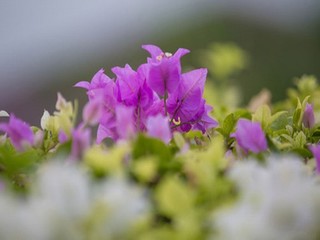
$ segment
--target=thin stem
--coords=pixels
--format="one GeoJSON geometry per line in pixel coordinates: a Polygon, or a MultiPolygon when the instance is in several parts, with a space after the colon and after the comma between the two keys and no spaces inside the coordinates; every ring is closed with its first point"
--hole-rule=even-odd
{"type": "Polygon", "coordinates": [[[138,105],[137,112],[137,129],[139,133],[141,129],[140,128],[140,108],[138,105]]]}
{"type": "Polygon", "coordinates": [[[137,126],[135,127],[137,127],[137,131],[140,132],[141,128],[140,129],[141,120],[140,116],[141,112],[139,111],[141,111],[140,106],[140,102],[141,98],[140,100],[141,94],[140,96],[140,91],[139,89],[138,98],[138,103],[136,111],[137,116],[137,120],[136,122],[137,126]]]}
{"type": "Polygon", "coordinates": [[[211,142],[211,138],[209,134],[206,132],[206,134],[210,142],[211,142]]]}
{"type": "Polygon", "coordinates": [[[167,101],[167,92],[165,92],[164,99],[163,98],[164,102],[165,115],[166,117],[168,112],[167,111],[166,99],[167,101]]]}

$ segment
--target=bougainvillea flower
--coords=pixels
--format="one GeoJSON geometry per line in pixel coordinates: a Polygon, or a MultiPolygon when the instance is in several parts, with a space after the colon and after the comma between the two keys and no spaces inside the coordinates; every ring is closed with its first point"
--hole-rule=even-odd
{"type": "Polygon", "coordinates": [[[189,94],[196,89],[199,88],[201,92],[201,96],[203,94],[208,70],[204,68],[200,68],[200,69],[193,70],[183,74],[182,77],[182,81],[179,87],[181,87],[179,89],[184,96],[188,95],[189,94]]]}
{"type": "Polygon", "coordinates": [[[104,114],[101,119],[98,127],[97,134],[97,138],[96,140],[97,144],[100,144],[104,139],[109,138],[116,140],[118,136],[116,127],[117,127],[115,111],[114,114],[104,114]]]}
{"type": "Polygon", "coordinates": [[[170,128],[168,118],[163,116],[160,114],[156,115],[158,116],[152,116],[147,119],[147,132],[149,136],[161,139],[163,142],[168,143],[169,143],[172,137],[170,128]]]}
{"type": "Polygon", "coordinates": [[[146,83],[146,81],[144,81],[142,85],[141,85],[137,94],[138,106],[139,107],[145,110],[150,107],[153,103],[153,102],[156,98],[155,99],[155,95],[153,91],[146,83]]]}
{"type": "Polygon", "coordinates": [[[155,94],[146,82],[144,73],[140,67],[136,73],[128,64],[124,68],[116,67],[112,69],[116,76],[118,106],[123,104],[130,107],[134,107],[134,118],[131,118],[133,122],[133,125],[140,125],[136,128],[140,130],[145,129],[145,118],[146,114],[145,113],[153,103],[155,98],[155,94]]]}
{"type": "Polygon", "coordinates": [[[128,139],[132,138],[135,134],[134,118],[134,108],[132,107],[127,107],[122,105],[118,105],[116,109],[116,121],[117,125],[116,125],[118,137],[120,139],[128,139]]]}
{"type": "Polygon", "coordinates": [[[307,103],[305,109],[304,113],[303,114],[303,121],[302,121],[304,126],[307,128],[312,128],[315,124],[315,119],[314,112],[313,108],[311,104],[307,103]]]}
{"type": "Polygon", "coordinates": [[[164,108],[164,102],[162,100],[158,99],[153,102],[152,106],[149,107],[145,112],[145,118],[148,118],[150,116],[155,116],[159,114],[165,115],[164,108]]]}
{"type": "Polygon", "coordinates": [[[218,126],[218,122],[209,116],[209,114],[212,110],[214,108],[207,104],[203,104],[201,105],[203,109],[200,109],[198,113],[196,114],[194,122],[195,121],[196,121],[193,127],[194,130],[199,130],[203,132],[201,133],[205,133],[207,129],[215,128],[218,126]]]}
{"type": "Polygon", "coordinates": [[[150,45],[142,45],[142,48],[150,53],[151,57],[152,58],[148,58],[148,61],[152,61],[156,62],[157,58],[163,54],[165,53],[157,46],[149,44],[150,45]]]}
{"type": "Polygon", "coordinates": [[[145,108],[150,106],[152,104],[153,96],[154,95],[152,90],[146,83],[144,74],[142,69],[138,69],[138,72],[134,71],[127,63],[124,68],[116,67],[112,68],[112,70],[115,74],[117,76],[116,81],[116,89],[118,102],[123,103],[128,106],[133,106],[145,108]]]}
{"type": "Polygon", "coordinates": [[[81,123],[77,128],[72,131],[72,142],[71,155],[72,159],[79,159],[82,155],[84,152],[90,145],[91,132],[90,129],[84,127],[84,124],[81,123]]]}
{"type": "Polygon", "coordinates": [[[112,72],[116,75],[116,81],[118,97],[118,101],[123,101],[126,105],[130,106],[138,104],[137,103],[137,93],[139,89],[140,85],[138,77],[138,73],[131,68],[127,63],[124,68],[118,67],[116,67],[112,68],[112,72]]]}
{"type": "Polygon", "coordinates": [[[37,130],[34,134],[34,139],[33,146],[37,148],[41,147],[43,143],[44,137],[44,131],[43,131],[39,129],[40,130],[37,130]]]}
{"type": "Polygon", "coordinates": [[[94,125],[98,123],[99,123],[103,113],[103,101],[102,99],[97,97],[87,103],[84,107],[82,116],[85,123],[89,125],[94,125]]]}
{"type": "Polygon", "coordinates": [[[104,73],[104,69],[100,69],[93,77],[90,83],[86,81],[81,81],[74,85],[77,87],[81,87],[86,89],[89,90],[97,88],[103,88],[109,80],[109,79],[104,73]]]}
{"type": "Polygon", "coordinates": [[[152,45],[143,45],[142,48],[146,50],[150,53],[152,58],[148,58],[147,79],[147,83],[155,92],[161,96],[165,96],[165,94],[172,93],[176,90],[179,84],[181,76],[181,67],[180,58],[186,54],[190,51],[186,49],[178,49],[176,53],[173,55],[169,53],[164,53],[161,49],[156,46],[152,45]]]}
{"type": "Polygon", "coordinates": [[[119,104],[115,109],[115,112],[114,117],[110,118],[104,118],[104,115],[98,127],[97,135],[97,139],[96,141],[99,145],[105,138],[110,138],[114,140],[123,139],[128,139],[135,135],[136,130],[134,116],[134,107],[128,107],[124,105],[119,104]]]}
{"type": "Polygon", "coordinates": [[[111,138],[115,140],[129,137],[126,132],[126,126],[134,132],[142,132],[147,130],[147,124],[148,118],[156,116],[159,114],[163,116],[169,115],[171,122],[171,126],[176,130],[186,132],[193,128],[198,129],[204,132],[208,129],[217,125],[216,121],[211,118],[208,114],[211,110],[205,103],[205,101],[202,97],[207,73],[207,69],[199,69],[183,74],[181,72],[180,58],[189,52],[189,50],[181,48],[177,50],[175,54],[165,53],[159,47],[152,45],[141,46],[150,53],[151,57],[147,59],[147,63],[141,64],[136,71],[127,64],[123,67],[115,67],[111,69],[116,76],[114,81],[104,74],[103,68],[97,72],[90,82],[79,82],[75,86],[85,88],[89,97],[89,102],[85,107],[83,113],[83,119],[86,124],[91,125],[98,122],[97,143],[101,143],[105,138],[111,138]],[[128,108],[123,111],[122,107],[130,107],[128,108]],[[127,117],[119,117],[126,114],[127,117]],[[119,126],[119,121],[122,122],[119,126]]]}
{"type": "MultiPolygon", "coordinates": [[[[182,131],[189,131],[191,128],[191,123],[196,122],[201,119],[194,119],[196,115],[202,107],[203,110],[205,103],[202,98],[203,91],[206,78],[207,70],[205,69],[197,69],[182,75],[182,80],[178,88],[175,93],[170,95],[167,102],[167,107],[171,118],[177,121],[181,122],[182,131]]],[[[200,118],[202,113],[197,116],[200,118]]]]}
{"type": "MultiPolygon", "coordinates": [[[[179,48],[173,55],[170,53],[162,51],[158,46],[153,45],[149,44],[150,45],[142,45],[142,48],[150,53],[151,57],[151,58],[146,59],[148,60],[148,63],[152,62],[156,63],[161,61],[165,58],[163,57],[175,59],[179,61],[180,61],[180,58],[189,53],[190,53],[190,50],[182,48],[179,48]]],[[[178,66],[181,68],[181,65],[178,66]]]]}
{"type": "Polygon", "coordinates": [[[89,98],[89,102],[85,108],[83,114],[84,122],[88,123],[93,124],[98,121],[99,123],[97,135],[97,143],[99,143],[104,139],[108,137],[114,138],[116,137],[115,132],[116,132],[115,127],[115,108],[118,103],[116,97],[117,93],[116,89],[116,85],[114,81],[104,74],[104,70],[102,68],[94,75],[90,83],[85,81],[79,82],[74,86],[83,88],[87,90],[87,94],[89,98]]]}
{"type": "Polygon", "coordinates": [[[34,135],[29,125],[23,121],[17,118],[12,114],[10,114],[9,122],[7,123],[1,123],[0,126],[0,131],[2,131],[6,133],[10,139],[11,142],[15,148],[19,151],[24,151],[27,145],[32,146],[34,143],[34,135]]]}
{"type": "Polygon", "coordinates": [[[62,143],[66,143],[69,139],[68,135],[62,130],[60,130],[58,134],[58,139],[59,143],[64,144],[62,143]]]}
{"type": "Polygon", "coordinates": [[[101,69],[94,75],[91,81],[91,82],[84,81],[78,82],[79,83],[75,84],[75,87],[79,87],[83,88],[87,90],[87,94],[89,97],[89,99],[91,99],[95,97],[99,92],[107,90],[107,91],[111,91],[112,95],[113,94],[114,88],[114,81],[104,74],[104,70],[102,69],[101,69]]]}
{"type": "Polygon", "coordinates": [[[235,137],[238,144],[246,153],[250,151],[254,153],[259,153],[266,150],[268,146],[267,147],[267,143],[265,135],[259,122],[253,122],[247,119],[239,119],[237,123],[236,130],[236,132],[231,137],[235,137]]]}
{"type": "Polygon", "coordinates": [[[313,145],[309,146],[309,149],[312,153],[315,159],[316,163],[316,167],[317,173],[320,173],[320,144],[316,144],[318,145],[313,145]]]}

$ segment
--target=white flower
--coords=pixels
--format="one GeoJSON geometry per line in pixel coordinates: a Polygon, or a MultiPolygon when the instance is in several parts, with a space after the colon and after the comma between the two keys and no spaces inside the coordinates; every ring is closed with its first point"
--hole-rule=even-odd
{"type": "Polygon", "coordinates": [[[235,205],[225,210],[218,213],[215,217],[215,226],[219,233],[219,239],[238,240],[268,240],[272,239],[291,240],[302,240],[306,239],[311,240],[320,238],[320,186],[316,181],[315,176],[310,176],[308,171],[301,161],[295,157],[291,156],[284,157],[272,156],[267,160],[266,167],[254,161],[243,161],[236,163],[230,173],[230,177],[239,186],[239,198],[235,205]]]}
{"type": "Polygon", "coordinates": [[[98,231],[99,235],[108,238],[114,238],[121,237],[121,235],[126,233],[129,228],[134,226],[134,224],[144,217],[145,217],[148,212],[150,206],[144,191],[126,180],[122,178],[114,178],[104,182],[98,189],[97,187],[96,205],[100,209],[105,211],[105,215],[101,220],[99,224],[100,229],[98,231]]]}
{"type": "Polygon", "coordinates": [[[121,239],[139,220],[144,218],[148,212],[149,208],[149,204],[144,191],[126,180],[121,178],[107,179],[98,184],[90,180],[89,174],[88,174],[76,165],[70,164],[58,160],[44,164],[39,170],[32,189],[29,196],[22,198],[18,198],[4,191],[0,194],[0,240],[51,240],[59,239],[78,240],[90,238],[91,239],[121,239]]]}
{"type": "Polygon", "coordinates": [[[9,117],[9,115],[6,111],[2,110],[0,110],[0,117],[9,117]]]}
{"type": "Polygon", "coordinates": [[[88,210],[90,201],[89,183],[89,179],[85,172],[80,169],[76,166],[57,161],[46,165],[39,170],[37,182],[34,191],[33,196],[39,200],[49,202],[52,209],[56,214],[60,214],[72,218],[77,218],[86,214],[88,210]]]}
{"type": "Polygon", "coordinates": [[[49,239],[50,234],[44,213],[38,207],[34,208],[26,202],[21,199],[17,199],[13,197],[8,195],[8,193],[2,192],[0,198],[0,239],[3,240],[32,240],[38,240],[49,239]]]}
{"type": "Polygon", "coordinates": [[[54,239],[84,239],[83,233],[81,231],[81,225],[89,211],[91,199],[90,186],[89,178],[85,172],[75,165],[68,164],[57,160],[45,165],[39,170],[35,187],[30,198],[30,205],[37,209],[41,209],[45,214],[46,220],[48,224],[47,227],[51,232],[50,236],[54,239]]]}

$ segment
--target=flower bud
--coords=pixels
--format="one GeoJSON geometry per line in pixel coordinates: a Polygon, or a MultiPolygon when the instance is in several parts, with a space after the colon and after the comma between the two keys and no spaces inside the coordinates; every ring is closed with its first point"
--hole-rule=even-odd
{"type": "Polygon", "coordinates": [[[315,118],[313,108],[311,104],[307,103],[305,109],[303,116],[303,121],[302,121],[304,126],[307,128],[312,128],[315,124],[315,118]]]}

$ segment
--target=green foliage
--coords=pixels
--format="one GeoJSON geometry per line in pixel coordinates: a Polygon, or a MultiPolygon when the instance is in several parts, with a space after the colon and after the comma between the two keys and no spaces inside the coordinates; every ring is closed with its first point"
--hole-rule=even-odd
{"type": "Polygon", "coordinates": [[[250,119],[251,117],[251,115],[249,111],[244,109],[238,109],[238,110],[226,116],[224,120],[220,123],[220,128],[219,126],[216,130],[221,133],[224,137],[228,138],[235,128],[235,126],[239,118],[246,118],[250,119]]]}
{"type": "MultiPolygon", "coordinates": [[[[208,83],[206,90],[207,101],[215,107],[213,114],[219,123],[218,127],[204,134],[197,130],[192,130],[187,133],[175,132],[169,145],[158,139],[141,134],[129,140],[107,145],[103,143],[99,145],[94,144],[84,151],[80,158],[76,160],[68,158],[72,149],[72,141],[70,137],[76,121],[77,105],[67,101],[59,94],[55,112],[51,116],[46,110],[41,120],[41,129],[33,127],[34,133],[43,133],[43,140],[22,152],[16,151],[8,138],[4,135],[0,135],[0,179],[7,186],[27,196],[33,184],[31,180],[40,166],[49,159],[62,158],[69,164],[80,165],[87,171],[94,190],[99,189],[101,182],[119,178],[123,179],[141,190],[150,203],[148,213],[118,235],[111,235],[110,239],[207,239],[209,235],[208,224],[212,214],[237,201],[238,191],[234,182],[227,176],[235,161],[246,161],[246,158],[254,158],[259,162],[271,153],[291,153],[301,156],[311,171],[315,170],[316,164],[309,149],[309,145],[320,143],[320,126],[317,118],[320,114],[320,88],[314,76],[304,76],[296,82],[296,89],[289,89],[287,99],[282,102],[271,104],[263,102],[256,109],[238,108],[240,101],[237,88],[231,85],[231,78],[248,65],[248,58],[244,51],[232,44],[214,44],[206,58],[212,66],[211,77],[220,81],[208,83]],[[260,123],[268,142],[268,150],[257,155],[248,152],[244,154],[238,149],[237,143],[232,135],[236,130],[237,123],[240,117],[260,123]],[[304,112],[307,103],[311,103],[315,108],[316,124],[313,128],[306,128],[303,123],[304,112]],[[60,131],[64,132],[69,139],[61,145],[58,139],[60,131]]],[[[106,239],[104,221],[110,217],[113,209],[109,208],[99,200],[94,205],[88,214],[84,216],[80,226],[87,239],[106,239]]],[[[117,188],[108,198],[112,199],[121,191],[117,188]]],[[[7,115],[4,111],[0,111],[0,118],[7,115]]],[[[120,216],[133,214],[120,211],[120,216]]],[[[119,217],[117,224],[123,224],[119,217]]],[[[133,200],[128,198],[128,205],[133,200]]],[[[134,190],[132,196],[137,196],[134,190]]]]}
{"type": "Polygon", "coordinates": [[[228,78],[233,74],[239,71],[245,69],[248,64],[248,57],[246,53],[239,47],[232,43],[214,43],[210,48],[210,50],[207,55],[207,60],[211,67],[209,68],[212,72],[216,79],[220,80],[224,80],[228,78]]]}
{"type": "Polygon", "coordinates": [[[97,176],[104,176],[108,174],[116,175],[121,174],[123,170],[123,166],[125,159],[131,149],[125,145],[119,145],[107,150],[100,146],[94,146],[88,150],[86,152],[84,156],[84,162],[93,172],[97,176]]]}
{"type": "Polygon", "coordinates": [[[159,213],[171,217],[182,215],[191,210],[195,200],[195,194],[190,186],[186,185],[182,180],[180,180],[176,177],[168,176],[162,180],[155,190],[155,196],[156,202],[158,206],[159,213]],[[179,204],[176,203],[179,202],[179,204]]]}
{"type": "Polygon", "coordinates": [[[158,164],[158,170],[159,174],[169,171],[176,171],[180,169],[181,165],[178,161],[174,161],[173,157],[174,149],[169,147],[160,140],[155,138],[151,138],[141,134],[136,139],[133,144],[132,154],[133,160],[139,161],[139,159],[147,157],[153,157],[157,159],[158,164]]]}
{"type": "Polygon", "coordinates": [[[205,65],[209,67],[210,78],[206,83],[204,94],[205,98],[209,104],[215,107],[215,116],[220,120],[240,105],[241,101],[241,93],[236,83],[233,78],[238,73],[247,67],[249,59],[245,51],[232,43],[215,43],[210,46],[210,50],[204,55],[205,65]]]}
{"type": "Polygon", "coordinates": [[[45,151],[48,151],[55,146],[58,142],[58,137],[59,131],[63,131],[67,136],[71,137],[71,130],[74,126],[76,120],[77,108],[77,101],[75,101],[73,105],[70,101],[66,101],[60,93],[58,93],[58,99],[56,103],[56,111],[51,116],[48,111],[44,111],[44,113],[41,119],[41,127],[44,131],[44,142],[43,146],[45,151]]]}
{"type": "Polygon", "coordinates": [[[12,182],[12,187],[18,190],[22,190],[26,188],[29,180],[28,177],[33,171],[44,157],[43,152],[40,150],[31,148],[23,152],[16,152],[15,150],[9,141],[6,141],[6,143],[0,146],[0,169],[1,177],[10,182],[12,182]]]}

